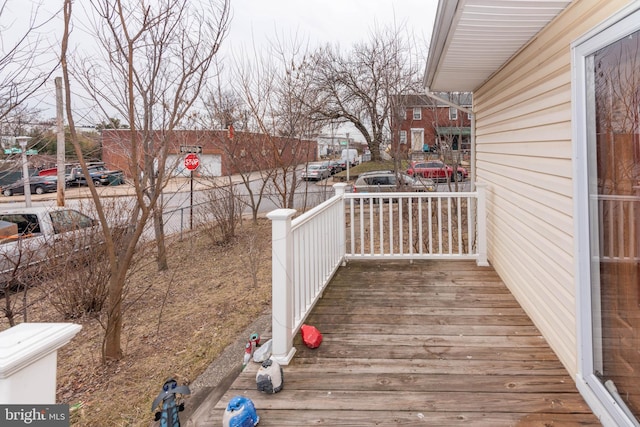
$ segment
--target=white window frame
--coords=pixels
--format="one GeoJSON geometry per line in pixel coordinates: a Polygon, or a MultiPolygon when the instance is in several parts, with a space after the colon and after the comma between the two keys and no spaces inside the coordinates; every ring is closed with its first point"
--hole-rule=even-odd
{"type": "Polygon", "coordinates": [[[449,107],[449,120],[457,120],[458,118],[458,110],[454,107],[449,107]]]}
{"type": "Polygon", "coordinates": [[[400,130],[399,135],[399,143],[402,144],[406,145],[407,143],[407,131],[405,130],[400,130]]]}
{"type": "Polygon", "coordinates": [[[422,111],[421,107],[413,107],[413,120],[421,120],[422,118],[422,111]]]}
{"type": "Polygon", "coordinates": [[[592,284],[590,247],[591,245],[589,216],[598,213],[590,212],[589,193],[589,173],[590,153],[588,141],[593,138],[589,133],[589,119],[594,113],[594,107],[590,101],[593,97],[589,90],[589,58],[599,50],[612,44],[630,34],[640,31],[640,3],[634,2],[577,40],[572,45],[572,130],[574,190],[574,242],[576,285],[578,360],[578,372],[576,376],[576,385],[587,402],[605,426],[638,426],[637,422],[629,418],[594,373],[594,368],[598,362],[594,353],[595,340],[599,339],[593,332],[593,325],[599,322],[592,309],[595,302],[592,297],[592,284]]]}

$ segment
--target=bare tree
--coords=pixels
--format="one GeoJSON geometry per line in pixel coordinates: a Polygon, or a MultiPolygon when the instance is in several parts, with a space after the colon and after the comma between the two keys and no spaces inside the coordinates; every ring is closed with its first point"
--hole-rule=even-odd
{"type": "Polygon", "coordinates": [[[294,206],[295,189],[301,184],[297,174],[297,165],[316,159],[315,144],[310,144],[310,139],[315,137],[319,130],[319,123],[310,117],[308,106],[313,95],[311,84],[313,76],[313,69],[309,61],[305,43],[294,38],[289,44],[280,39],[271,44],[270,48],[260,53],[254,51],[253,58],[246,57],[236,60],[235,79],[238,83],[236,91],[242,98],[249,114],[249,123],[253,124],[253,130],[260,135],[256,141],[255,148],[248,154],[257,160],[256,164],[266,165],[259,172],[262,184],[260,195],[265,191],[274,195],[272,199],[277,206],[290,208],[294,206]]]}
{"type": "MultiPolygon", "coordinates": [[[[163,0],[158,2],[113,0],[93,0],[91,4],[95,41],[101,45],[102,58],[98,59],[93,51],[91,58],[77,58],[75,74],[82,86],[105,111],[105,117],[112,117],[106,111],[107,107],[115,111],[129,122],[130,131],[122,146],[122,154],[127,156],[135,193],[135,203],[127,214],[129,227],[120,245],[115,245],[114,232],[107,219],[100,199],[91,181],[89,187],[104,234],[111,271],[107,305],[107,322],[103,355],[105,359],[119,359],[122,355],[121,342],[123,298],[128,270],[148,218],[153,217],[157,243],[159,268],[166,268],[162,215],[158,199],[167,182],[166,159],[174,137],[174,132],[180,125],[198,98],[198,94],[208,75],[209,68],[227,31],[229,16],[229,1],[225,0],[209,3],[209,9],[198,9],[196,4],[187,0],[163,0]]],[[[71,108],[70,71],[67,61],[67,51],[72,0],[65,0],[65,31],[63,39],[62,61],[66,92],[67,117],[73,143],[86,176],[88,172],[78,145],[71,108]]]]}
{"type": "Polygon", "coordinates": [[[12,2],[4,0],[0,2],[0,122],[4,122],[4,119],[33,96],[47,81],[58,66],[58,62],[47,53],[51,50],[52,45],[40,31],[55,15],[46,14],[40,9],[40,5],[36,5],[31,11],[28,20],[22,28],[18,28],[15,11],[11,8],[24,8],[24,3],[12,2]]]}
{"type": "Polygon", "coordinates": [[[0,276],[0,290],[4,303],[0,311],[11,327],[16,325],[17,316],[21,314],[23,323],[28,321],[28,300],[27,295],[31,287],[35,285],[42,264],[40,264],[41,258],[37,246],[30,244],[28,237],[19,237],[15,242],[4,242],[0,252],[0,264],[2,272],[0,276]]]}
{"type": "Polygon", "coordinates": [[[381,29],[377,28],[372,34],[368,42],[356,44],[350,52],[344,53],[336,46],[327,46],[319,50],[313,57],[316,73],[313,81],[316,94],[314,103],[308,105],[318,120],[347,122],[353,125],[363,136],[368,145],[373,160],[381,160],[380,147],[389,131],[389,122],[393,96],[402,93],[414,92],[418,90],[419,63],[414,60],[409,42],[401,34],[401,30],[394,28],[381,29]]]}
{"type": "Polygon", "coordinates": [[[214,183],[214,187],[205,192],[206,201],[205,204],[206,208],[201,219],[202,228],[214,244],[226,245],[231,243],[236,236],[236,230],[242,219],[242,205],[240,196],[237,191],[236,187],[231,184],[230,180],[222,185],[214,183]]]}

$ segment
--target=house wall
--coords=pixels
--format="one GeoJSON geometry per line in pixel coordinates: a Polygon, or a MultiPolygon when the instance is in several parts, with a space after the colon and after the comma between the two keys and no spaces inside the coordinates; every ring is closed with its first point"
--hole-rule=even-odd
{"type": "Polygon", "coordinates": [[[474,110],[476,114],[477,180],[488,184],[488,256],[491,263],[547,340],[571,375],[577,374],[577,342],[573,207],[571,105],[571,42],[629,3],[625,0],[576,0],[506,65],[474,93],[474,110]]]}
{"type": "Polygon", "coordinates": [[[392,145],[393,153],[397,143],[401,153],[406,154],[411,151],[411,130],[417,128],[424,129],[424,143],[433,147],[438,138],[436,127],[464,127],[468,128],[470,125],[470,120],[466,113],[458,112],[458,120],[449,120],[449,107],[421,107],[421,120],[413,119],[413,107],[406,108],[406,119],[400,121],[397,130],[394,134],[392,145]],[[405,130],[407,137],[406,144],[399,144],[400,138],[399,133],[405,130]]]}

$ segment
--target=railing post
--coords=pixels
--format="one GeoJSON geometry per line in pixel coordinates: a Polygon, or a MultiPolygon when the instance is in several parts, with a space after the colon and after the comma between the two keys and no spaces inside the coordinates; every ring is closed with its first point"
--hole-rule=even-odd
{"type": "Polygon", "coordinates": [[[349,185],[345,183],[337,183],[333,185],[333,186],[335,193],[336,196],[344,196],[344,195],[346,191],[346,187],[349,185]]]}
{"type": "Polygon", "coordinates": [[[267,218],[272,221],[272,337],[273,341],[272,352],[272,358],[282,365],[287,365],[297,350],[293,347],[293,331],[294,327],[293,310],[293,253],[292,246],[293,242],[291,228],[292,218],[297,211],[293,209],[277,209],[267,214],[267,218]]]}
{"type": "Polygon", "coordinates": [[[333,185],[336,196],[340,196],[343,200],[339,205],[340,207],[340,211],[339,216],[340,220],[337,224],[339,228],[338,239],[337,243],[342,252],[342,266],[345,266],[346,242],[346,227],[345,223],[346,219],[345,213],[344,198],[348,184],[344,183],[337,183],[333,185]]]}
{"type": "Polygon", "coordinates": [[[487,218],[486,197],[487,183],[476,183],[477,201],[477,249],[478,253],[477,266],[489,266],[487,258],[487,218]]]}
{"type": "Polygon", "coordinates": [[[0,404],[56,404],[56,386],[57,350],[71,340],[81,329],[80,325],[69,323],[22,323],[0,333],[0,348],[3,352],[0,356],[0,404]]]}

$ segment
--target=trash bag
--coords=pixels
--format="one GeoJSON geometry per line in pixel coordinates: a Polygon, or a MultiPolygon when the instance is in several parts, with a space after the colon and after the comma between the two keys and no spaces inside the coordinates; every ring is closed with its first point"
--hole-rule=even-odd
{"type": "Polygon", "coordinates": [[[322,335],[316,327],[312,326],[306,324],[301,326],[301,332],[303,341],[306,346],[313,349],[319,347],[322,342],[322,335]]]}
{"type": "Polygon", "coordinates": [[[282,367],[275,361],[269,359],[263,362],[256,375],[257,390],[265,393],[272,394],[276,393],[282,390],[284,381],[284,376],[282,367]]]}
{"type": "Polygon", "coordinates": [[[272,339],[270,339],[255,350],[253,356],[253,361],[257,363],[261,363],[269,359],[272,353],[272,339]]]}

